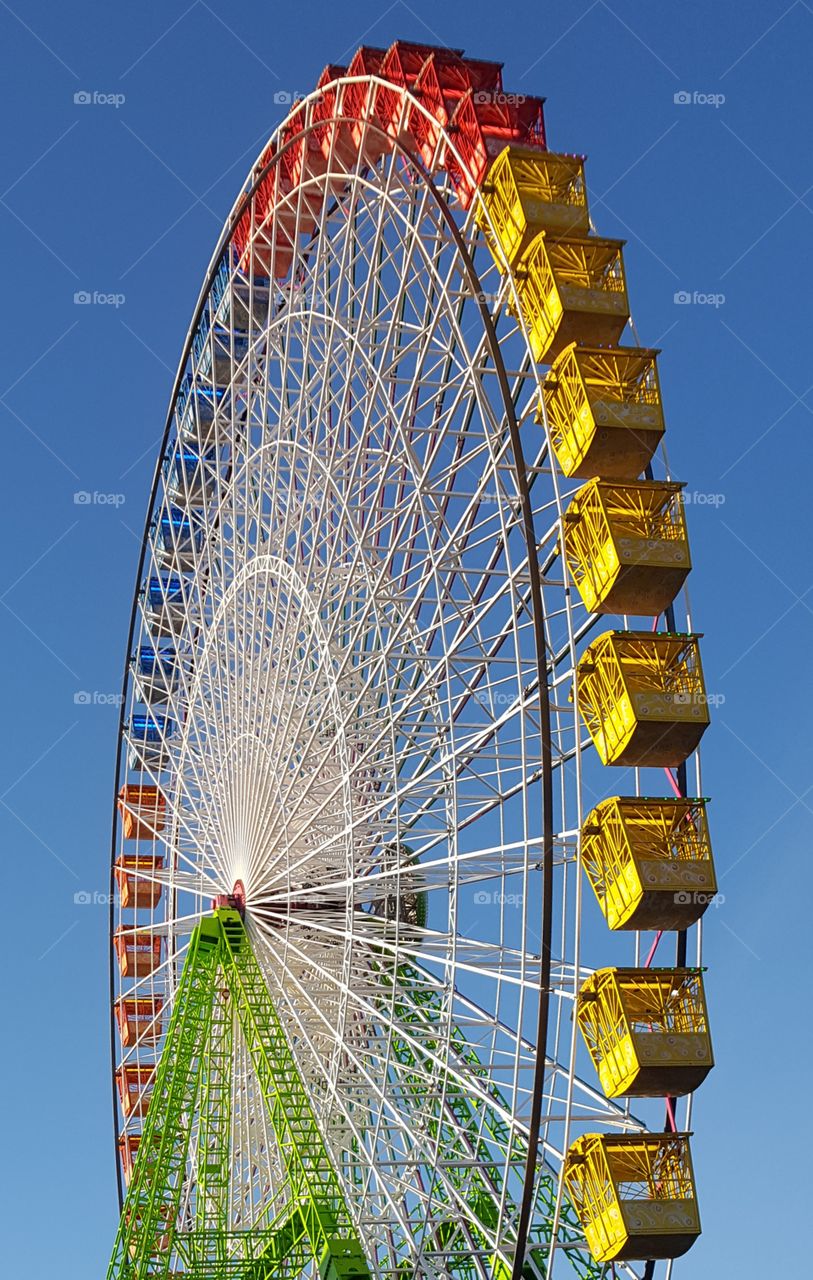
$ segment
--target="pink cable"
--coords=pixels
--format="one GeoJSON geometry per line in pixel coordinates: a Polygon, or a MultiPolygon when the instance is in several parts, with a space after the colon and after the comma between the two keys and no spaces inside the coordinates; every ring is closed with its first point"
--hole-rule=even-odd
{"type": "Polygon", "coordinates": [[[663,935],[663,930],[659,930],[657,933],[645,962],[644,967],[649,968],[659,943],[663,935]]]}
{"type": "Polygon", "coordinates": [[[676,797],[681,799],[685,798],[682,793],[678,784],[670,768],[667,765],[664,770],[676,797]]]}

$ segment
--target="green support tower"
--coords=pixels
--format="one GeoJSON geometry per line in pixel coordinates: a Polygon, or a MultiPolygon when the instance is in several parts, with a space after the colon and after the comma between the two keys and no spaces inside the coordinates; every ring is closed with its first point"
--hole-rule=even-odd
{"type": "Polygon", "coordinates": [[[367,1280],[371,1274],[284,1033],[237,910],[220,909],[197,925],[187,954],[108,1273],[108,1280],[138,1280],[183,1274],[206,1280],[240,1276],[242,1280],[294,1276],[315,1265],[322,1280],[367,1280]],[[254,1068],[282,1166],[284,1207],[271,1222],[242,1232],[229,1231],[231,1062],[234,1024],[238,1024],[254,1068]],[[183,1204],[185,1171],[190,1152],[193,1115],[197,1115],[197,1179],[193,1204],[183,1204]]]}

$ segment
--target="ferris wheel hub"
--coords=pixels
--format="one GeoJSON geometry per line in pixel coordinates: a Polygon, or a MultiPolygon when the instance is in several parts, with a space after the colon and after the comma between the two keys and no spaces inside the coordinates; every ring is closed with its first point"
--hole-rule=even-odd
{"type": "Polygon", "coordinates": [[[245,914],[245,889],[242,880],[237,879],[234,884],[231,893],[217,895],[212,900],[212,911],[221,908],[229,908],[238,912],[242,918],[245,914]]]}

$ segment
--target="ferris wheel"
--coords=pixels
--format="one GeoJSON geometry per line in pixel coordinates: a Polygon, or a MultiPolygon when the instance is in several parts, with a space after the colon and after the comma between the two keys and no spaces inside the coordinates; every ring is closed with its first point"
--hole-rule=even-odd
{"type": "Polygon", "coordinates": [[[114,1092],[121,1214],[110,1277],[536,1278],[668,1275],[701,1231],[688,1137],[691,1094],[713,1065],[700,959],[700,918],[716,890],[696,749],[709,719],[698,646],[681,593],[691,565],[680,492],[666,465],[656,351],[631,343],[622,242],[599,237],[589,222],[583,158],[547,150],[541,99],[505,93],[499,63],[466,59],[461,51],[397,42],[388,50],[361,47],[347,67],[327,66],[313,94],[295,104],[254,165],[213,255],[182,354],[149,503],[128,647],[116,782],[111,959],[114,1092]]]}

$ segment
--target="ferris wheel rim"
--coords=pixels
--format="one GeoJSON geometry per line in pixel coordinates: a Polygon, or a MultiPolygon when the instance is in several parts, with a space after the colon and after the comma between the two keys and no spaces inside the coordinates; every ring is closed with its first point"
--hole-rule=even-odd
{"type": "MultiPolygon", "coordinates": [[[[435,204],[463,264],[498,377],[500,396],[511,440],[515,479],[521,496],[528,571],[531,580],[537,671],[537,687],[543,751],[542,772],[543,822],[543,873],[541,941],[543,958],[540,975],[533,1092],[527,1156],[516,1241],[516,1259],[513,1280],[518,1280],[530,1221],[546,1067],[551,957],[554,836],[552,798],[553,781],[548,674],[544,628],[544,607],[540,569],[535,552],[536,538],[523,448],[500,345],[469,249],[448,205],[418,157],[398,139],[388,139],[392,151],[400,153],[435,204]]],[[[111,1085],[115,1145],[120,1133],[115,1082],[116,1063],[115,974],[112,941],[115,923],[113,864],[116,858],[117,836],[116,792],[121,774],[130,656],[137,624],[139,587],[149,546],[149,534],[161,481],[162,463],[172,431],[176,402],[197,329],[222,262],[233,241],[241,215],[250,208],[253,196],[284,154],[316,127],[313,123],[290,138],[255,175],[249,188],[237,199],[218,240],[191,321],[174,380],[152,482],[136,574],[136,582],[130,618],[117,740],[111,848],[110,933],[110,1003],[111,1085]]],[[[377,76],[337,78],[333,85],[362,82],[387,84],[377,76]]],[[[261,156],[300,110],[296,107],[274,131],[261,156]]],[[[114,1146],[120,1209],[124,1200],[122,1169],[114,1146]]],[[[400,95],[428,116],[426,108],[405,88],[400,95]]],[[[443,138],[453,152],[454,141],[443,128],[443,138]]],[[[348,116],[334,115],[331,121],[352,120],[348,116]]],[[[320,96],[316,91],[305,100],[306,104],[320,96]]]]}

